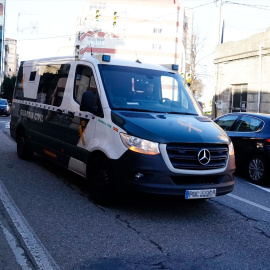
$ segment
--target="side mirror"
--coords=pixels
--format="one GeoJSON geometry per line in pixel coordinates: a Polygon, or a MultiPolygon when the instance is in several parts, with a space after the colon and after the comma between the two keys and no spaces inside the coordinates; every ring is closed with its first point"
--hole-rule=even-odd
{"type": "Polygon", "coordinates": [[[97,111],[97,106],[95,106],[95,98],[94,93],[89,91],[85,91],[82,96],[81,104],[80,105],[80,109],[81,111],[85,111],[93,113],[96,113],[97,111]]]}
{"type": "Polygon", "coordinates": [[[101,109],[100,101],[96,102],[96,98],[94,93],[90,91],[85,91],[82,96],[82,98],[80,106],[80,110],[82,111],[86,111],[92,113],[101,117],[103,117],[103,113],[101,109]]]}

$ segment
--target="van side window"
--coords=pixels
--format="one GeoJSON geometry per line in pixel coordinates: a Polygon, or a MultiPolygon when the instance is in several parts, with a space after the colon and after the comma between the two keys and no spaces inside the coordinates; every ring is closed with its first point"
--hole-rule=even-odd
{"type": "Polygon", "coordinates": [[[97,88],[95,79],[93,73],[92,69],[88,66],[78,65],[76,69],[75,79],[74,88],[74,98],[80,105],[81,103],[82,96],[85,91],[92,91],[95,95],[96,99],[98,98],[97,93],[97,88]]]}
{"type": "Polygon", "coordinates": [[[17,77],[16,81],[14,97],[15,99],[19,99],[23,100],[24,99],[23,84],[23,65],[20,65],[20,66],[17,77]]]}
{"type": "Polygon", "coordinates": [[[30,74],[29,81],[35,81],[36,73],[36,71],[32,71],[30,74]]]}
{"type": "Polygon", "coordinates": [[[37,96],[37,102],[55,106],[59,107],[61,105],[65,89],[69,71],[71,65],[67,64],[62,64],[60,65],[47,65],[42,67],[41,70],[40,79],[37,96]]]}

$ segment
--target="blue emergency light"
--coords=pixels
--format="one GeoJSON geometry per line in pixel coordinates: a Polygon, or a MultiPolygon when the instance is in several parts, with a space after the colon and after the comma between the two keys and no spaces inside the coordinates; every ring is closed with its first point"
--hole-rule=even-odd
{"type": "Polygon", "coordinates": [[[179,67],[179,65],[173,64],[172,66],[172,70],[178,71],[179,67]]]}
{"type": "Polygon", "coordinates": [[[102,61],[106,62],[110,62],[111,56],[109,55],[103,55],[102,57],[102,61]]]}

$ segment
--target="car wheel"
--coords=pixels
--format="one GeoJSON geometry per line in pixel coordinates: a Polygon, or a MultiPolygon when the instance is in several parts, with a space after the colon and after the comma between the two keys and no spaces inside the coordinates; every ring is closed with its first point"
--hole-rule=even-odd
{"type": "Polygon", "coordinates": [[[99,159],[94,163],[92,176],[90,180],[90,192],[93,198],[94,202],[96,202],[96,203],[104,206],[108,206],[112,204],[114,195],[114,186],[113,175],[107,160],[102,158],[103,159],[99,159]]]}
{"type": "Polygon", "coordinates": [[[26,160],[30,160],[33,156],[34,152],[31,150],[29,148],[26,136],[24,132],[22,130],[19,134],[17,142],[17,151],[19,158],[26,160]]]}
{"type": "Polygon", "coordinates": [[[251,182],[260,184],[264,182],[266,180],[268,172],[267,166],[265,161],[264,158],[258,155],[257,155],[250,157],[248,164],[248,177],[251,182]]]}

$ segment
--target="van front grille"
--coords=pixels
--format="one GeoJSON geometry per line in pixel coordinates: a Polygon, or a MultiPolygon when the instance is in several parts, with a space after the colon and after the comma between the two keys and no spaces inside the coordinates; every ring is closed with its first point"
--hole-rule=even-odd
{"type": "Polygon", "coordinates": [[[226,164],[228,157],[228,146],[223,144],[187,144],[169,143],[167,146],[167,152],[172,165],[175,169],[198,170],[208,170],[224,168],[226,164]],[[204,154],[205,151],[208,155],[205,161],[201,159],[201,163],[199,160],[204,154]]]}

